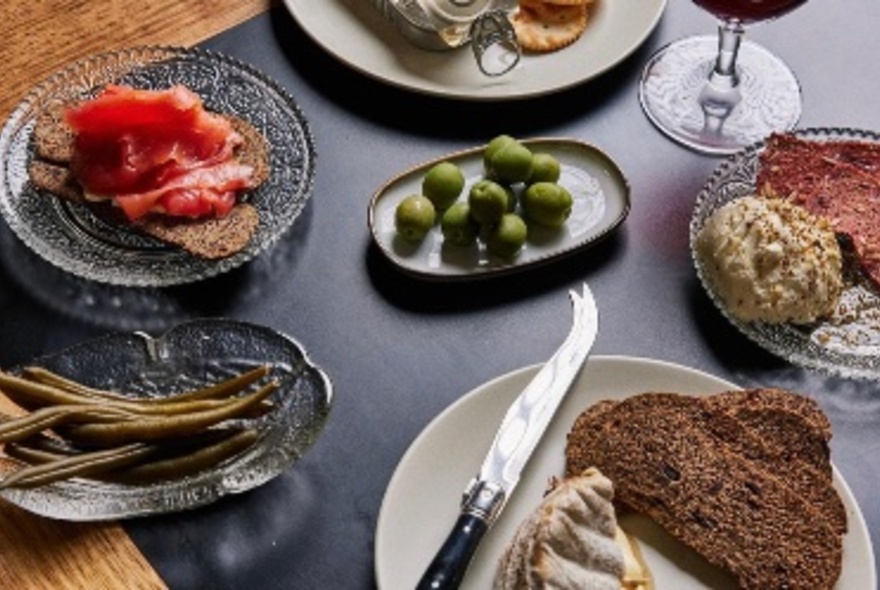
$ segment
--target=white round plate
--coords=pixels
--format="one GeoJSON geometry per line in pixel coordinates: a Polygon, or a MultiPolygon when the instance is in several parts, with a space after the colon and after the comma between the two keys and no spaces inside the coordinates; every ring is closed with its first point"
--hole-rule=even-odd
{"type": "MultiPolygon", "coordinates": [[[[413,588],[449,532],[458,515],[460,495],[477,471],[508,406],[540,367],[532,366],[504,375],[481,386],[454,403],[429,424],[408,449],[391,478],[379,514],[375,546],[376,583],[381,590],[399,590],[413,588]]],[[[563,475],[565,438],[573,421],[586,407],[602,399],[619,399],[646,391],[665,391],[698,395],[738,388],[733,384],[693,369],[654,360],[623,357],[592,357],[578,377],[524,471],[519,485],[494,527],[487,533],[466,575],[461,590],[491,588],[497,560],[519,524],[537,507],[551,477],[563,475]]],[[[691,551],[643,519],[622,520],[622,526],[637,537],[658,589],[685,590],[735,588],[728,576],[706,564],[691,551]]],[[[844,540],[843,569],[836,590],[875,590],[877,582],[871,543],[862,514],[845,481],[835,468],[834,482],[847,510],[849,530],[844,540]]]]}
{"type": "Polygon", "coordinates": [[[284,0],[286,7],[308,35],[326,51],[355,70],[391,85],[428,94],[470,100],[516,99],[550,93],[590,80],[616,65],[637,49],[657,25],[666,5],[666,0],[599,0],[594,4],[586,30],[580,39],[568,47],[552,53],[537,55],[525,55],[513,71],[498,77],[488,77],[481,73],[468,46],[449,51],[433,52],[418,48],[403,37],[376,7],[374,0],[284,0]]]}

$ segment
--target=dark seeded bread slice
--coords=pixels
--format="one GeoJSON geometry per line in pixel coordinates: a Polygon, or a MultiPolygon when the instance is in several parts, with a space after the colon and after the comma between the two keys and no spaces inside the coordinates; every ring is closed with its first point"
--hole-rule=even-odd
{"type": "Polygon", "coordinates": [[[41,159],[58,163],[69,163],[72,157],[74,146],[74,134],[64,120],[63,115],[64,104],[60,102],[55,102],[45,108],[36,119],[33,137],[34,145],[37,156],[41,159]]]}
{"type": "Polygon", "coordinates": [[[34,159],[28,165],[29,178],[35,187],[56,197],[77,203],[86,203],[81,188],[66,165],[48,162],[34,159]]]}
{"type": "Polygon", "coordinates": [[[704,397],[704,402],[712,408],[728,412],[745,424],[748,428],[776,451],[780,458],[790,459],[795,457],[812,465],[831,478],[830,453],[831,426],[826,415],[813,400],[803,395],[775,388],[761,388],[727,392],[723,395],[704,397]]]}
{"type": "Polygon", "coordinates": [[[227,257],[240,251],[246,247],[257,228],[259,221],[259,216],[255,207],[248,203],[238,203],[225,217],[195,220],[182,219],[150,214],[136,223],[137,229],[162,241],[179,246],[191,253],[206,259],[217,259],[227,257]]]}
{"type": "Polygon", "coordinates": [[[236,155],[241,163],[253,167],[251,181],[254,189],[268,180],[270,173],[270,147],[268,141],[258,129],[248,122],[240,118],[228,115],[223,115],[231,122],[233,127],[244,139],[243,145],[236,151],[236,155]]]}
{"type": "Polygon", "coordinates": [[[647,515],[710,562],[734,574],[743,589],[783,588],[819,590],[832,588],[841,571],[842,537],[830,524],[827,516],[767,469],[731,449],[712,430],[737,430],[736,421],[714,416],[715,425],[710,429],[700,421],[700,415],[712,415],[692,398],[676,394],[650,393],[627,398],[602,412],[586,413],[576,420],[566,447],[567,472],[575,473],[585,465],[597,466],[615,485],[616,501],[621,507],[647,515]]]}
{"type": "MultiPolygon", "coordinates": [[[[732,391],[693,399],[693,420],[727,446],[730,451],[737,453],[780,479],[795,492],[814,505],[826,516],[831,527],[841,535],[847,531],[847,519],[845,507],[832,484],[832,472],[828,442],[830,438],[830,426],[825,415],[811,399],[797,393],[775,389],[754,389],[741,391],[732,391]]],[[[612,408],[615,402],[603,401],[586,410],[579,420],[585,423],[594,423],[600,420],[599,413],[612,408]]],[[[576,470],[580,465],[574,464],[571,469],[576,470]]],[[[576,436],[577,427],[570,436],[576,436]]]]}

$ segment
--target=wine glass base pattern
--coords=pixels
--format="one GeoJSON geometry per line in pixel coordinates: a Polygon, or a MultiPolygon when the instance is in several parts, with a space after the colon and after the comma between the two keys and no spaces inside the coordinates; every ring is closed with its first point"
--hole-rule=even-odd
{"type": "Polygon", "coordinates": [[[718,56],[718,38],[714,36],[699,36],[682,39],[665,46],[652,57],[644,69],[639,88],[639,97],[642,108],[653,124],[670,138],[698,152],[717,155],[730,154],[767,137],[770,133],[790,130],[797,124],[801,113],[801,93],[798,81],[786,64],[767,50],[754,42],[743,40],[739,48],[736,66],[739,85],[733,90],[706,86],[718,56]],[[717,107],[722,101],[713,101],[712,93],[737,92],[738,103],[731,109],[717,107]]]}

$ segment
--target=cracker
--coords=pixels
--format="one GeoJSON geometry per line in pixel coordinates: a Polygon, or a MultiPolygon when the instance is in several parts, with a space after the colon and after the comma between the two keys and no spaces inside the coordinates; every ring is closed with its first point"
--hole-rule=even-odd
{"type": "Polygon", "coordinates": [[[582,34],[586,28],[588,17],[587,4],[550,4],[544,1],[522,0],[511,20],[519,42],[523,50],[535,52],[549,52],[561,49],[575,42],[582,34]]]}

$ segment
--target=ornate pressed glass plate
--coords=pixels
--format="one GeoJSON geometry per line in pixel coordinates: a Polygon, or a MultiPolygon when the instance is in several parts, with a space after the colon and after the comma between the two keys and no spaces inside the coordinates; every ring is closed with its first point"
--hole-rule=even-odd
{"type": "Polygon", "coordinates": [[[201,280],[234,269],[261,253],[292,225],[312,194],[316,153],[308,124],[293,98],[284,89],[255,69],[232,58],[205,50],[167,47],[140,47],[90,56],[67,67],[35,87],[14,110],[0,134],[0,211],[15,234],[44,259],[68,272],[90,280],[126,286],[164,286],[201,280]],[[108,83],[125,84],[140,88],[159,89],[182,83],[200,95],[209,110],[239,117],[253,124],[270,144],[270,176],[265,183],[245,197],[259,212],[260,224],[245,250],[221,260],[203,260],[133,231],[98,219],[84,206],[67,203],[39,192],[28,180],[27,166],[33,155],[32,137],[36,119],[48,106],[59,101],[81,100],[95,95],[108,83]]]}
{"type": "MultiPolygon", "coordinates": [[[[715,305],[739,331],[766,350],[796,365],[848,378],[880,379],[880,295],[868,285],[866,280],[856,273],[845,272],[843,293],[837,308],[830,317],[810,325],[776,324],[742,321],[731,314],[709,281],[699,258],[694,254],[693,258],[698,276],[715,305]]],[[[726,159],[716,170],[698,196],[690,224],[691,251],[694,253],[694,240],[710,215],[721,206],[738,198],[756,193],[755,181],[759,157],[765,146],[765,142],[759,142],[726,159]]],[[[869,131],[841,128],[810,128],[793,131],[800,138],[817,141],[854,140],[880,144],[880,134],[869,131]]]]}
{"type": "MultiPolygon", "coordinates": [[[[559,183],[571,193],[573,200],[572,212],[561,228],[548,228],[530,224],[526,242],[520,253],[510,259],[494,256],[487,251],[483,241],[479,240],[471,246],[456,246],[445,243],[438,221],[425,238],[419,243],[408,242],[397,234],[395,227],[395,208],[406,195],[421,192],[421,182],[428,170],[437,163],[447,161],[457,163],[465,178],[465,185],[459,200],[465,200],[471,186],[484,177],[483,153],[484,145],[445,155],[407,170],[388,181],[372,197],[368,212],[368,221],[374,242],[387,259],[403,272],[425,279],[447,281],[483,278],[526,270],[584,250],[612,233],[626,218],[630,209],[630,185],[624,174],[612,158],[595,146],[570,138],[532,138],[521,141],[534,152],[544,152],[554,155],[560,163],[561,173],[559,183]]],[[[516,185],[512,188],[518,199],[524,187],[516,185]]]]}
{"type": "MultiPolygon", "coordinates": [[[[328,417],[332,400],[332,385],[328,376],[311,361],[302,345],[294,339],[268,328],[233,320],[203,319],[180,324],[156,338],[141,332],[116,334],[83,343],[32,361],[28,365],[41,366],[89,386],[118,391],[137,397],[159,397],[217,382],[261,365],[269,365],[270,372],[266,379],[278,379],[281,387],[269,398],[275,406],[271,412],[258,418],[240,419],[237,424],[255,429],[258,434],[257,442],[241,454],[212,468],[181,478],[148,485],[126,485],[82,479],[72,479],[31,489],[7,489],[0,492],[0,498],[34,513],[61,520],[82,521],[115,519],[190,509],[213,502],[226,495],[244,492],[267,482],[294,464],[316,441],[328,417]]],[[[0,455],[0,474],[17,467],[0,455]]]]}

